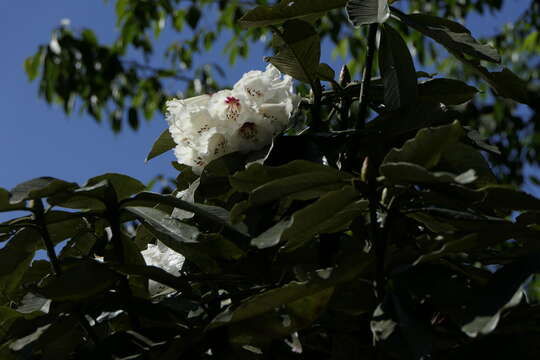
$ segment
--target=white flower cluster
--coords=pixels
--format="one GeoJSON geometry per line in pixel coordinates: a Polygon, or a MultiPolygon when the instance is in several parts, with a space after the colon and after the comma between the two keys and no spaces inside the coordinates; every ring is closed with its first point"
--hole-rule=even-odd
{"type": "MultiPolygon", "coordinates": [[[[155,245],[149,243],[147,248],[141,252],[145,261],[148,266],[155,266],[164,270],[176,276],[179,275],[185,259],[182,255],[170,249],[160,242],[155,245]]],[[[170,289],[168,287],[150,279],[149,284],[149,294],[154,295],[165,291],[170,289]]]]}
{"type": "Polygon", "coordinates": [[[291,76],[282,76],[279,70],[272,65],[268,65],[265,71],[251,71],[245,74],[234,86],[232,90],[223,90],[211,95],[203,95],[182,100],[176,99],[167,102],[167,120],[169,124],[169,130],[176,144],[175,153],[179,163],[191,166],[194,172],[200,174],[203,168],[211,161],[226,154],[237,151],[246,152],[259,149],[271,142],[273,137],[286,128],[292,113],[298,104],[300,98],[293,93],[291,76]]]}

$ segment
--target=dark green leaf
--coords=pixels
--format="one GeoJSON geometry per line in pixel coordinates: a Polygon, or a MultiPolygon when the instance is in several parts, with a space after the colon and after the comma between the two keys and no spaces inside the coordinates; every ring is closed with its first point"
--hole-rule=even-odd
{"type": "Polygon", "coordinates": [[[78,185],[74,183],[70,183],[57,179],[49,177],[41,177],[20,184],[11,190],[10,203],[15,204],[25,200],[34,199],[51,196],[56,193],[74,188],[78,185]]]}
{"type": "Polygon", "coordinates": [[[296,19],[300,19],[308,21],[312,21],[322,16],[326,12],[336,8],[344,7],[347,1],[343,0],[283,0],[275,6],[260,6],[246,13],[239,21],[241,26],[248,27],[257,27],[273,25],[283,23],[288,20],[296,19]]]}
{"type": "Polygon", "coordinates": [[[293,214],[292,219],[292,223],[283,233],[282,240],[287,242],[284,247],[284,251],[291,251],[296,249],[314,237],[315,234],[338,232],[345,229],[354,219],[362,215],[366,210],[368,206],[368,200],[360,200],[360,194],[351,186],[347,186],[340,190],[330,192],[323,196],[316,202],[293,214]]]}
{"type": "Polygon", "coordinates": [[[36,54],[25,59],[24,63],[24,67],[27,74],[28,78],[32,81],[36,78],[39,72],[39,66],[41,65],[42,53],[41,48],[36,54]]]}
{"type": "Polygon", "coordinates": [[[172,149],[176,146],[176,144],[173,139],[168,129],[165,129],[154,143],[150,152],[147,156],[145,160],[146,162],[172,149]]]}
{"type": "Polygon", "coordinates": [[[439,103],[443,103],[447,105],[458,105],[466,102],[472,99],[478,92],[476,88],[468,85],[462,81],[451,79],[438,78],[421,83],[418,87],[419,95],[421,100],[439,103]]]}
{"type": "Polygon", "coordinates": [[[321,79],[322,80],[330,82],[334,81],[335,77],[335,72],[328,64],[322,63],[318,66],[317,77],[321,79]]]}
{"type": "Polygon", "coordinates": [[[395,110],[415,103],[417,96],[417,80],[416,71],[410,54],[407,45],[398,32],[393,29],[389,25],[385,25],[382,29],[381,43],[379,53],[379,64],[384,84],[384,103],[388,110],[395,110]]]}

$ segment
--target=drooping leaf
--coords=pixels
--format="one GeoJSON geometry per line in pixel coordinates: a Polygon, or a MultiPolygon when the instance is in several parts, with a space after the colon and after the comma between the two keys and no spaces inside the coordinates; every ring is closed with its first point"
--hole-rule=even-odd
{"type": "Polygon", "coordinates": [[[537,99],[528,90],[528,84],[509,69],[504,68],[500,71],[491,71],[477,63],[470,61],[466,59],[462,59],[470,68],[481,76],[490,86],[494,90],[496,94],[504,98],[511,99],[524,104],[533,105],[537,99]]]}
{"type": "Polygon", "coordinates": [[[174,148],[176,145],[168,129],[165,129],[154,143],[150,151],[145,160],[147,162],[152,159],[174,148]]]}
{"type": "Polygon", "coordinates": [[[379,53],[379,64],[384,84],[384,104],[388,110],[395,110],[415,103],[417,98],[417,79],[415,67],[407,46],[400,34],[388,25],[385,25],[382,29],[381,43],[379,53]]]}
{"type": "Polygon", "coordinates": [[[20,184],[11,190],[10,204],[16,204],[25,200],[34,199],[51,196],[58,192],[74,188],[78,185],[74,183],[70,183],[50,177],[40,177],[20,184]]]}
{"type": "Polygon", "coordinates": [[[275,33],[274,36],[278,38],[278,42],[277,53],[273,56],[268,57],[264,59],[271,63],[283,73],[287,74],[298,80],[305,82],[312,85],[317,77],[320,58],[320,38],[311,24],[301,20],[289,20],[283,26],[284,28],[283,33],[275,33]]]}
{"type": "Polygon", "coordinates": [[[349,22],[356,27],[376,23],[384,23],[390,16],[390,12],[388,0],[349,0],[347,3],[346,9],[349,22]]]}
{"type": "Polygon", "coordinates": [[[419,84],[418,88],[420,99],[424,101],[429,101],[439,103],[443,103],[447,105],[459,105],[471,100],[479,91],[474,87],[470,86],[463,82],[458,80],[441,78],[430,80],[423,83],[419,84]]]}
{"type": "Polygon", "coordinates": [[[271,6],[261,5],[247,12],[239,21],[240,25],[244,27],[256,27],[274,25],[286,22],[288,20],[299,19],[307,21],[312,21],[322,16],[326,12],[336,8],[344,7],[347,1],[345,0],[281,0],[278,4],[271,6]]]}
{"type": "Polygon", "coordinates": [[[472,37],[470,31],[462,25],[450,20],[429,15],[419,14],[406,15],[395,9],[392,9],[392,13],[396,14],[403,22],[438,42],[452,52],[460,54],[465,54],[483,60],[495,63],[500,63],[501,59],[497,51],[489,45],[482,44],[472,37]]]}

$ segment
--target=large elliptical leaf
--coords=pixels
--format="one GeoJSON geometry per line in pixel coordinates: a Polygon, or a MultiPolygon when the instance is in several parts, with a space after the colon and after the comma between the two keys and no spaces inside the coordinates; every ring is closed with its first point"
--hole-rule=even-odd
{"type": "Polygon", "coordinates": [[[288,20],[297,19],[308,21],[313,21],[324,15],[325,12],[345,6],[347,0],[284,0],[273,6],[259,6],[245,14],[239,21],[240,25],[247,28],[252,27],[259,27],[280,24],[288,20]]]}
{"type": "Polygon", "coordinates": [[[388,110],[392,111],[415,103],[417,98],[418,91],[417,86],[417,76],[413,61],[406,44],[398,32],[386,24],[382,29],[382,33],[381,44],[379,54],[379,64],[384,84],[384,102],[388,110]]]}
{"type": "Polygon", "coordinates": [[[320,39],[312,25],[307,22],[300,20],[289,20],[284,25],[284,30],[282,34],[277,33],[273,36],[278,37],[278,44],[277,53],[273,56],[264,59],[278,68],[281,72],[289,75],[298,80],[305,82],[312,85],[318,76],[320,56],[320,39]]]}
{"type": "Polygon", "coordinates": [[[387,0],[349,0],[346,6],[346,10],[349,21],[354,27],[376,23],[384,23],[390,16],[390,10],[387,0]]]}

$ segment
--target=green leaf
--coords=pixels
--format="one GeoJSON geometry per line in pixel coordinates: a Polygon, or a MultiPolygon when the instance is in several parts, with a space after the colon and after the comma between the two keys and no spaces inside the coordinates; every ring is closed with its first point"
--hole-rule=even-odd
{"type": "Polygon", "coordinates": [[[116,195],[116,200],[120,201],[125,199],[136,193],[143,191],[146,186],[139,181],[126,175],[113,173],[109,173],[89,179],[84,186],[73,190],[60,193],[48,199],[48,202],[53,205],[57,205],[68,208],[81,209],[103,210],[108,201],[114,200],[113,196],[116,195]],[[114,195],[112,191],[114,188],[114,195]]]}
{"type": "Polygon", "coordinates": [[[319,67],[320,55],[320,38],[311,24],[301,20],[289,20],[284,25],[283,33],[275,32],[273,35],[281,41],[277,48],[277,53],[273,56],[264,59],[271,63],[283,73],[287,74],[298,80],[311,84],[316,80],[319,67]]]}
{"type": "Polygon", "coordinates": [[[476,88],[468,85],[462,81],[451,79],[438,78],[419,84],[418,88],[420,99],[423,101],[427,101],[439,103],[443,103],[447,105],[459,105],[471,100],[478,92],[476,88]]]}
{"type": "Polygon", "coordinates": [[[83,232],[90,230],[89,224],[80,214],[61,211],[47,211],[44,216],[47,229],[53,244],[57,244],[66,239],[71,238],[83,232]]]}
{"type": "Polygon", "coordinates": [[[495,63],[500,63],[501,59],[497,51],[492,46],[482,44],[472,37],[470,31],[460,24],[444,18],[421,14],[406,15],[392,8],[392,13],[396,14],[403,22],[436,41],[445,47],[451,52],[461,54],[465,54],[483,60],[495,63]]]}
{"type": "Polygon", "coordinates": [[[390,16],[390,11],[388,3],[388,0],[348,0],[346,8],[347,16],[349,21],[353,26],[358,27],[369,24],[386,22],[390,16]]]}
{"type": "Polygon", "coordinates": [[[317,77],[322,80],[330,82],[334,81],[335,77],[335,72],[328,64],[322,63],[318,65],[317,77]]]}
{"type": "Polygon", "coordinates": [[[24,67],[28,77],[32,82],[38,75],[39,73],[39,67],[41,64],[42,54],[41,47],[40,49],[36,54],[25,59],[24,63],[24,67]]]}
{"type": "Polygon", "coordinates": [[[154,143],[151,150],[144,161],[147,162],[152,159],[174,148],[176,145],[168,129],[167,129],[162,132],[158,138],[154,143]]]}
{"type": "Polygon", "coordinates": [[[85,260],[79,260],[63,264],[63,273],[59,276],[53,278],[43,287],[38,290],[40,294],[54,301],[78,301],[98,294],[108,289],[116,283],[120,278],[117,274],[110,270],[104,265],[96,261],[87,259],[85,260]]]}
{"type": "Polygon", "coordinates": [[[281,166],[266,166],[259,163],[252,163],[243,171],[239,171],[230,178],[230,182],[234,189],[241,192],[251,192],[261,186],[274,180],[282,179],[304,173],[308,173],[321,172],[338,176],[342,175],[344,179],[351,178],[351,176],[345,173],[337,171],[336,169],[309,161],[301,160],[295,160],[281,166]]]}
{"type": "Polygon", "coordinates": [[[368,207],[368,201],[359,199],[361,195],[351,186],[347,186],[342,189],[330,192],[322,197],[316,202],[293,214],[292,219],[292,223],[283,233],[282,240],[287,242],[284,246],[283,250],[288,251],[292,251],[303,245],[317,234],[338,232],[346,229],[353,220],[363,214],[368,207]]]}
{"type": "Polygon", "coordinates": [[[350,182],[346,174],[334,173],[323,171],[312,172],[295,175],[272,181],[261,186],[252,191],[249,198],[251,206],[259,206],[287,198],[297,200],[307,200],[316,198],[330,191],[338,189],[348,182],[350,182]]]}
{"type": "Polygon", "coordinates": [[[449,145],[457,143],[464,135],[463,129],[457,120],[451,124],[432,128],[425,128],[418,131],[415,138],[407,141],[401,149],[392,149],[385,158],[383,163],[396,162],[407,162],[419,165],[427,169],[431,168],[438,164],[442,155],[449,145]]]}
{"type": "Polygon", "coordinates": [[[90,251],[93,247],[97,240],[96,235],[90,232],[83,232],[77,234],[70,239],[62,249],[59,255],[59,259],[64,259],[70,257],[85,257],[89,255],[90,251]]]}
{"type": "Polygon", "coordinates": [[[85,185],[86,186],[92,186],[102,182],[103,181],[108,181],[110,185],[114,188],[117,198],[119,201],[127,198],[134,194],[138,193],[146,189],[145,185],[138,180],[126,175],[114,173],[108,173],[89,179],[85,185]]]}
{"type": "Polygon", "coordinates": [[[40,247],[41,237],[39,233],[35,230],[30,228],[25,228],[18,231],[5,246],[0,249],[0,302],[5,303],[11,300],[11,296],[17,292],[26,272],[28,271],[36,250],[40,247]]]}
{"type": "Polygon", "coordinates": [[[239,21],[240,25],[244,27],[258,27],[281,24],[288,20],[299,19],[307,21],[312,21],[324,15],[325,12],[338,8],[344,7],[347,1],[345,0],[283,0],[275,6],[267,6],[265,5],[259,6],[252,10],[247,12],[239,21]]]}
{"type": "Polygon", "coordinates": [[[75,188],[78,184],[65,182],[65,181],[49,177],[41,177],[20,184],[11,190],[10,204],[16,204],[26,200],[34,199],[51,196],[59,192],[75,188]]]}
{"type": "Polygon", "coordinates": [[[410,54],[407,45],[398,32],[393,29],[389,25],[385,25],[382,29],[381,43],[379,53],[379,65],[384,84],[384,101],[385,105],[388,110],[395,110],[415,103],[417,98],[417,80],[416,71],[410,54]]]}
{"type": "Polygon", "coordinates": [[[470,170],[458,175],[446,172],[431,172],[421,166],[415,164],[403,162],[388,162],[380,166],[380,171],[383,176],[391,182],[397,184],[426,184],[449,183],[468,184],[474,182],[477,178],[474,170],[470,170]]]}

